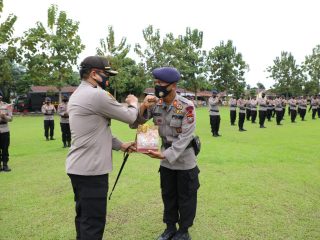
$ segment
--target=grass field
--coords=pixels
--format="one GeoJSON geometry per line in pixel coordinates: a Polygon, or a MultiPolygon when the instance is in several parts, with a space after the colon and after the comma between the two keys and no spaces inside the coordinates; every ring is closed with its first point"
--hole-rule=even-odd
{"type": "MultiPolygon", "coordinates": [[[[213,138],[210,133],[208,111],[200,108],[197,112],[197,133],[202,139],[202,150],[198,159],[201,186],[199,190],[197,214],[194,225],[189,231],[194,240],[232,239],[320,239],[320,150],[319,146],[320,128],[320,119],[312,120],[309,113],[306,122],[298,120],[296,124],[290,123],[287,114],[283,126],[276,126],[275,121],[266,123],[266,129],[261,129],[246,121],[244,127],[249,131],[240,133],[235,125],[230,127],[228,109],[222,109],[221,138],[213,138]]],[[[65,172],[65,160],[68,150],[62,148],[59,121],[56,117],[55,141],[46,142],[43,135],[43,117],[16,117],[10,125],[11,131],[10,161],[11,173],[0,173],[0,240],[52,239],[63,240],[75,239],[73,195],[70,182],[65,172]]],[[[131,154],[108,207],[107,224],[103,239],[117,240],[121,239],[134,240],[154,239],[165,227],[162,221],[162,206],[158,170],[160,161],[138,154],[131,154]]],[[[113,134],[124,140],[133,140],[135,132],[122,123],[112,121],[113,134]]],[[[122,153],[114,152],[114,170],[110,176],[110,189],[122,162],[122,153]]]]}

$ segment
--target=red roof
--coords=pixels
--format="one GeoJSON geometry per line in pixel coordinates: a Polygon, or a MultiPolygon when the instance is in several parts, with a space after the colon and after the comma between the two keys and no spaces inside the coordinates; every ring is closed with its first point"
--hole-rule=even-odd
{"type": "MultiPolygon", "coordinates": [[[[32,86],[31,88],[31,92],[35,93],[39,93],[54,92],[58,92],[58,91],[57,87],[53,86],[32,86]]],[[[77,88],[78,87],[70,86],[64,86],[66,87],[62,87],[61,92],[68,93],[73,93],[77,88]]]]}

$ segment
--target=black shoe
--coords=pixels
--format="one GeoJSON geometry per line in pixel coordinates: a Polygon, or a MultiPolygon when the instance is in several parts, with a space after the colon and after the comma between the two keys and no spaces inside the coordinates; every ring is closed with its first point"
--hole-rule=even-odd
{"type": "Polygon", "coordinates": [[[69,141],[67,145],[69,147],[71,147],[71,143],[69,141]]]}
{"type": "Polygon", "coordinates": [[[67,148],[67,144],[65,143],[64,142],[63,148],[67,148]]]}
{"type": "Polygon", "coordinates": [[[239,131],[243,132],[244,131],[248,131],[244,129],[239,129],[239,131]]]}
{"type": "Polygon", "coordinates": [[[261,128],[266,128],[266,127],[262,125],[262,126],[259,127],[261,128]]]}
{"type": "Polygon", "coordinates": [[[216,133],[217,138],[218,137],[220,137],[223,136],[218,133],[216,133]]]}
{"type": "Polygon", "coordinates": [[[49,138],[47,136],[46,141],[49,141],[49,138]]]}
{"type": "Polygon", "coordinates": [[[56,140],[52,137],[50,137],[50,140],[56,140]]]}
{"type": "Polygon", "coordinates": [[[283,125],[281,123],[277,123],[277,125],[283,125]]]}
{"type": "Polygon", "coordinates": [[[176,234],[177,230],[173,228],[174,229],[168,229],[168,228],[156,239],[159,240],[171,240],[174,235],[176,234]]]}
{"type": "Polygon", "coordinates": [[[172,239],[173,240],[191,240],[191,238],[188,232],[183,233],[178,231],[174,236],[172,239]]]}
{"type": "Polygon", "coordinates": [[[10,172],[11,170],[8,165],[4,165],[6,166],[3,166],[2,171],[6,172],[10,172]]]}

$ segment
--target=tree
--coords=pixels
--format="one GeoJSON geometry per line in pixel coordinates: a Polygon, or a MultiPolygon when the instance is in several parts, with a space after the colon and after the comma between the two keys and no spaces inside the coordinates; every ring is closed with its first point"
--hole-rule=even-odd
{"type": "Polygon", "coordinates": [[[100,46],[97,50],[97,55],[106,57],[110,62],[112,64],[112,68],[116,69],[120,73],[114,77],[110,78],[110,90],[113,90],[114,97],[120,100],[125,94],[131,93],[136,95],[140,95],[143,91],[146,85],[146,78],[144,73],[144,69],[142,65],[137,65],[135,61],[127,56],[130,50],[131,46],[126,44],[126,39],[127,38],[123,37],[118,45],[116,45],[115,40],[115,34],[113,29],[110,25],[108,28],[108,34],[106,38],[100,40],[100,46]]]}
{"type": "Polygon", "coordinates": [[[297,96],[302,94],[302,87],[305,83],[305,77],[301,68],[296,62],[292,54],[287,52],[281,52],[281,56],[276,58],[274,61],[274,65],[267,68],[267,72],[271,73],[269,77],[274,79],[276,83],[274,84],[274,88],[277,93],[282,95],[286,95],[287,97],[292,95],[297,96]]]}
{"type": "Polygon", "coordinates": [[[258,82],[257,84],[257,88],[261,90],[265,90],[266,89],[264,85],[262,83],[258,82]]]}
{"type": "Polygon", "coordinates": [[[171,33],[167,33],[163,39],[161,38],[159,30],[154,30],[152,26],[148,26],[143,32],[143,35],[146,42],[146,48],[143,50],[140,44],[136,44],[135,48],[135,52],[140,56],[141,60],[145,67],[146,71],[150,74],[153,69],[159,67],[165,67],[165,66],[177,68],[180,72],[182,77],[181,85],[188,89],[193,91],[196,95],[198,90],[203,87],[207,87],[205,74],[206,70],[205,62],[206,52],[202,50],[203,36],[203,32],[196,29],[186,28],[186,32],[185,35],[180,35],[176,37],[171,33]]]}
{"type": "Polygon", "coordinates": [[[61,89],[69,80],[73,78],[73,71],[72,67],[76,65],[78,56],[84,48],[84,47],[78,34],[79,22],[75,22],[67,17],[66,12],[62,11],[59,12],[56,5],[51,5],[48,10],[47,27],[40,22],[36,22],[36,27],[32,28],[25,32],[25,33],[21,40],[21,54],[23,61],[22,61],[26,68],[26,72],[28,79],[32,79],[30,83],[40,85],[55,85],[59,90],[61,98],[61,89]]]}
{"type": "Polygon", "coordinates": [[[311,55],[305,57],[305,61],[303,64],[303,68],[307,73],[309,77],[309,81],[307,82],[306,83],[305,90],[305,94],[312,94],[312,95],[320,93],[320,45],[317,45],[312,51],[311,55]]]}
{"type": "MultiPolygon", "coordinates": [[[[13,82],[12,69],[13,63],[17,57],[16,47],[13,47],[17,39],[12,37],[14,29],[14,25],[17,19],[15,15],[10,14],[5,21],[0,24],[0,87],[4,93],[6,102],[8,99],[11,91],[13,87],[13,82]]],[[[3,7],[3,0],[0,0],[0,14],[2,13],[3,7]]]]}
{"type": "Polygon", "coordinates": [[[243,59],[241,53],[237,53],[236,47],[233,46],[233,43],[230,39],[226,44],[221,40],[220,45],[210,50],[208,56],[207,61],[209,74],[209,78],[212,82],[216,89],[220,91],[226,91],[239,97],[243,92],[245,88],[246,84],[244,77],[245,72],[249,70],[249,67],[243,59]]]}

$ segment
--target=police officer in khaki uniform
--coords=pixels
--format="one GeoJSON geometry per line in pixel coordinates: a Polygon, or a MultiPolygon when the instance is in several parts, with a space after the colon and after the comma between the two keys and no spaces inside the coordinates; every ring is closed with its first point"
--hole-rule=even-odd
{"type": "Polygon", "coordinates": [[[235,124],[236,118],[237,100],[237,99],[233,97],[231,97],[229,101],[230,113],[230,121],[232,126],[236,125],[235,124]]]}
{"type": "Polygon", "coordinates": [[[317,111],[317,110],[319,106],[319,103],[316,95],[312,98],[311,99],[309,111],[312,109],[312,119],[315,120],[316,118],[315,119],[317,111]]]}
{"type": "Polygon", "coordinates": [[[10,135],[10,133],[8,123],[12,121],[12,106],[2,101],[3,97],[3,93],[0,89],[0,152],[0,171],[8,172],[12,171],[11,170],[9,166],[8,167],[9,155],[10,135]]]}
{"type": "Polygon", "coordinates": [[[251,100],[249,96],[246,101],[245,107],[246,109],[246,120],[249,121],[250,121],[251,115],[251,100]]]}
{"type": "Polygon", "coordinates": [[[256,97],[253,97],[250,102],[251,108],[251,121],[254,125],[256,123],[257,111],[257,107],[258,103],[256,99],[256,97]]]}
{"type": "Polygon", "coordinates": [[[290,110],[291,122],[294,123],[295,123],[295,121],[297,114],[297,101],[295,97],[291,97],[288,103],[289,103],[290,110]]]}
{"type": "Polygon", "coordinates": [[[286,109],[287,101],[284,95],[281,96],[282,107],[283,111],[282,109],[282,116],[281,120],[284,120],[285,113],[286,109]]]}
{"type": "Polygon", "coordinates": [[[267,128],[264,126],[265,118],[266,120],[267,108],[267,103],[265,97],[265,93],[262,93],[262,97],[258,99],[259,109],[259,120],[260,128],[267,128]]]}
{"type": "Polygon", "coordinates": [[[306,96],[304,96],[302,97],[301,98],[299,102],[300,114],[300,116],[302,121],[305,121],[305,117],[307,108],[307,101],[306,96]]]}
{"type": "Polygon", "coordinates": [[[217,137],[222,136],[219,134],[220,120],[221,120],[219,110],[220,96],[219,98],[218,93],[216,90],[212,90],[212,95],[209,99],[208,104],[209,102],[209,106],[210,122],[212,135],[213,137],[217,137]]]}
{"type": "Polygon", "coordinates": [[[112,150],[125,150],[132,147],[130,143],[123,143],[111,134],[111,118],[130,124],[134,123],[138,114],[137,104],[138,100],[135,96],[129,95],[126,100],[128,107],[125,107],[114,99],[111,94],[104,90],[108,84],[109,76],[113,76],[118,73],[112,70],[106,58],[95,56],[91,56],[84,59],[80,66],[80,74],[82,81],[76,90],[71,96],[68,105],[69,120],[72,137],[71,147],[68,154],[66,162],[66,170],[71,180],[76,204],[76,212],[75,223],[77,235],[77,239],[86,240],[100,240],[102,239],[106,221],[106,212],[108,184],[108,175],[112,170],[112,150]]]}
{"type": "Polygon", "coordinates": [[[161,151],[149,151],[148,155],[154,158],[160,159],[160,176],[163,204],[164,204],[163,221],[167,226],[165,230],[157,239],[160,240],[166,240],[170,239],[177,240],[187,240],[191,239],[187,229],[192,226],[196,214],[197,196],[197,192],[200,185],[198,175],[200,171],[197,165],[195,153],[191,143],[195,129],[196,123],[194,104],[185,98],[176,94],[177,83],[180,78],[180,73],[174,68],[164,67],[155,69],[152,73],[155,79],[155,94],[158,98],[151,96],[146,96],[140,108],[140,119],[131,127],[137,127],[139,123],[143,123],[152,118],[155,125],[159,126],[159,134],[162,140],[162,144],[161,151]],[[176,224],[180,224],[177,232],[176,224]]]}
{"type": "Polygon", "coordinates": [[[41,110],[44,115],[44,127],[46,140],[49,141],[49,134],[50,136],[50,140],[54,140],[53,135],[54,137],[54,114],[56,111],[55,107],[54,106],[51,102],[51,98],[47,97],[45,99],[45,105],[44,103],[41,110]],[[50,135],[49,133],[50,130],[50,135]]]}
{"type": "Polygon", "coordinates": [[[239,98],[237,102],[237,105],[239,109],[239,118],[238,123],[239,131],[244,132],[242,131],[247,131],[247,130],[243,128],[244,122],[245,120],[246,110],[245,106],[247,102],[244,98],[243,96],[239,98]]]}
{"type": "Polygon", "coordinates": [[[282,100],[278,95],[274,101],[275,109],[276,119],[277,125],[282,125],[281,122],[283,115],[282,116],[283,112],[282,100]]]}
{"type": "Polygon", "coordinates": [[[64,148],[72,146],[71,145],[71,134],[69,122],[69,117],[67,109],[68,100],[69,100],[68,96],[64,96],[62,97],[62,101],[58,106],[58,113],[60,116],[60,125],[62,134],[62,138],[63,146],[64,148]]]}

